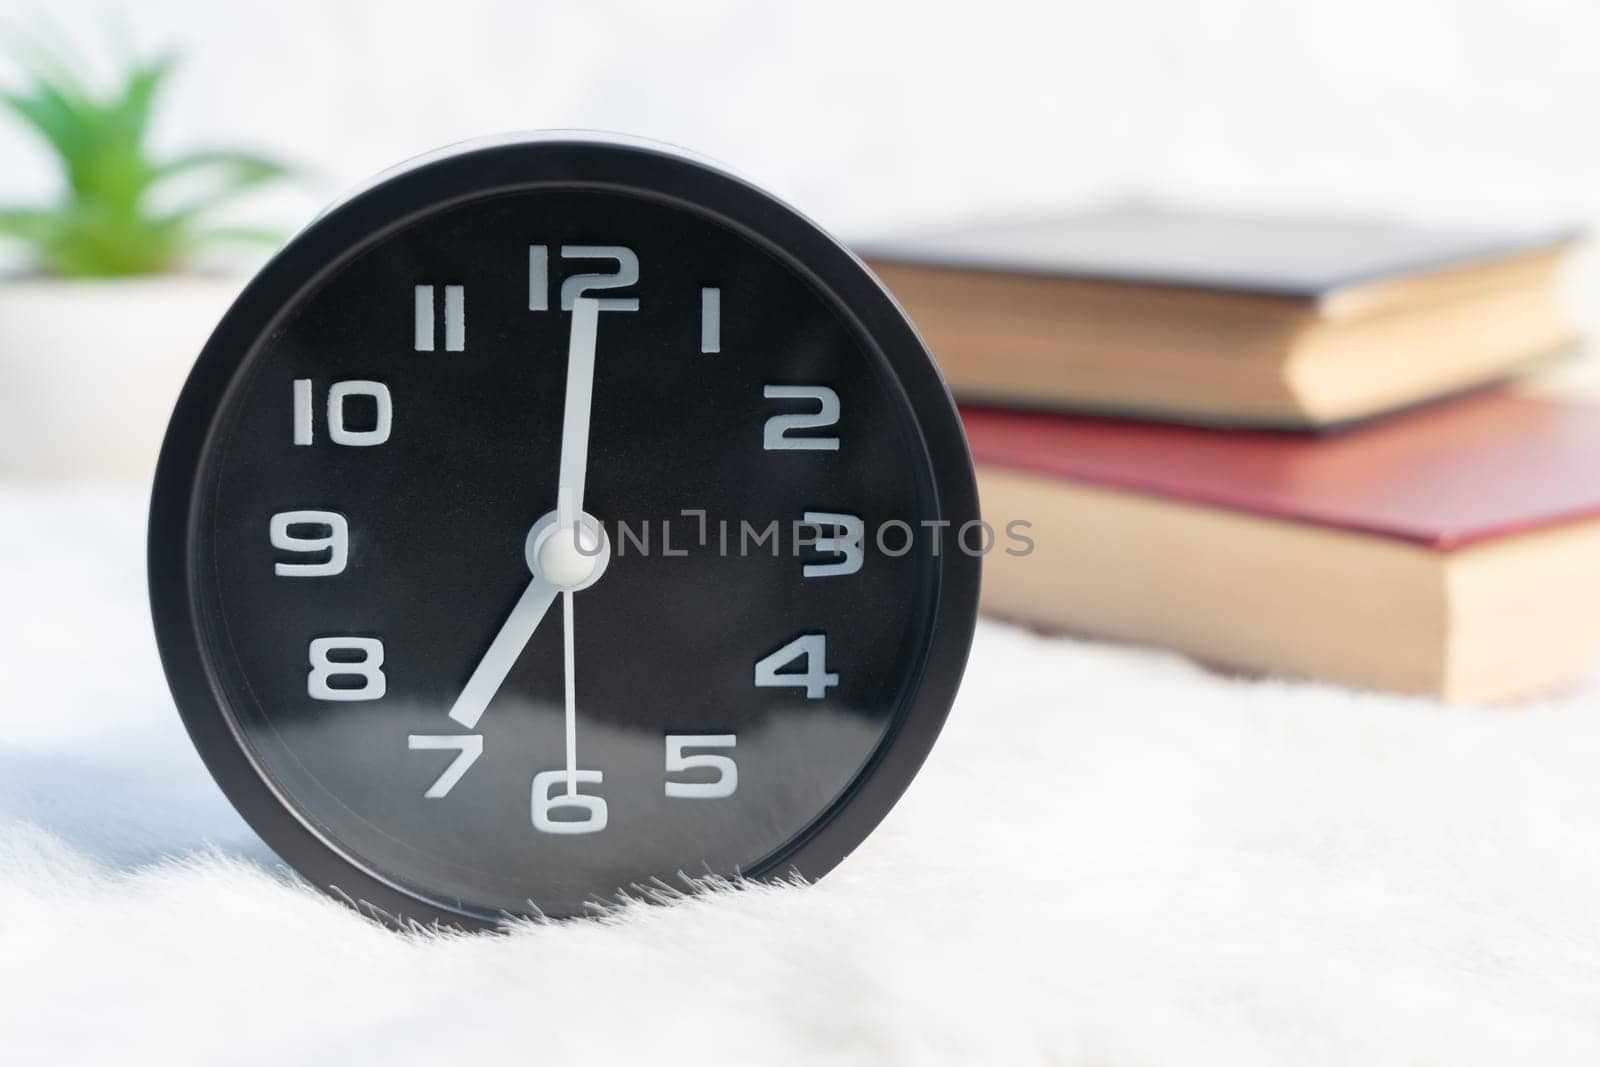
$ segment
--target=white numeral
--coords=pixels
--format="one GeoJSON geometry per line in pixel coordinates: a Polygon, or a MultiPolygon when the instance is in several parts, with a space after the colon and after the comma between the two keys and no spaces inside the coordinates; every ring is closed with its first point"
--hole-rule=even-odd
{"type": "MultiPolygon", "coordinates": [[[[616,261],[618,269],[609,275],[599,273],[575,275],[566,279],[561,286],[561,306],[563,310],[572,310],[577,299],[592,290],[623,288],[637,283],[639,276],[638,258],[632,250],[619,246],[562,246],[561,253],[562,259],[581,259],[608,258],[616,261]]],[[[598,300],[599,310],[637,311],[640,303],[636,297],[626,298],[603,298],[598,300]]]]}
{"type": "Polygon", "coordinates": [[[346,569],[349,547],[348,523],[344,516],[333,512],[314,510],[297,510],[273,515],[269,524],[270,543],[275,549],[302,554],[328,552],[327,560],[312,562],[274,562],[274,573],[279,576],[298,577],[314,577],[340,574],[346,569]],[[327,528],[328,533],[309,536],[295,535],[293,527],[327,528]]]}
{"type": "MultiPolygon", "coordinates": [[[[414,351],[431,352],[435,350],[436,317],[434,285],[421,284],[414,287],[414,351]]],[[[465,347],[465,291],[462,285],[445,285],[444,290],[445,320],[445,352],[462,352],[465,347]]]]}
{"type": "Polygon", "coordinates": [[[737,789],[738,777],[737,766],[730,756],[709,753],[687,754],[685,748],[733,748],[736,744],[736,735],[732,734],[714,735],[665,735],[665,769],[667,773],[684,772],[699,769],[717,770],[718,779],[708,782],[665,782],[664,789],[667,797],[714,799],[733,795],[737,789]]]}
{"type": "Polygon", "coordinates": [[[802,635],[754,663],[754,684],[758,687],[793,687],[805,689],[807,699],[822,699],[826,694],[826,689],[839,685],[839,675],[826,671],[826,635],[818,633],[802,635]],[[780,672],[778,668],[785,666],[800,658],[805,658],[805,670],[780,672]]]}
{"type": "MultiPolygon", "coordinates": [[[[393,416],[391,396],[386,384],[373,381],[354,380],[335,383],[329,390],[327,404],[328,438],[338,445],[362,447],[378,445],[387,441],[391,433],[393,416]],[[375,408],[375,422],[373,428],[366,430],[351,430],[346,426],[345,401],[352,396],[371,398],[375,408]]],[[[293,384],[294,414],[293,443],[298,446],[310,446],[314,441],[313,413],[313,384],[311,379],[296,379],[293,384]]]]}
{"type": "Polygon", "coordinates": [[[329,390],[328,399],[329,438],[336,444],[361,447],[381,444],[389,439],[392,423],[392,404],[388,386],[377,382],[356,380],[335,383],[329,390]],[[376,406],[376,424],[371,430],[353,431],[346,428],[345,413],[345,400],[352,396],[366,396],[372,398],[376,406]]]}
{"type": "MultiPolygon", "coordinates": [[[[615,261],[617,269],[610,273],[593,273],[573,275],[563,282],[560,292],[560,306],[562,310],[572,311],[576,300],[594,290],[617,289],[637,284],[640,274],[638,256],[631,249],[620,246],[561,246],[559,255],[564,259],[609,259],[615,261]]],[[[545,245],[529,245],[529,310],[542,311],[549,309],[549,248],[545,245]]],[[[640,307],[638,297],[611,297],[596,299],[599,311],[637,311],[640,307]]]]}
{"type": "Polygon", "coordinates": [[[716,287],[702,287],[701,292],[701,343],[700,350],[702,354],[715,354],[721,351],[720,335],[721,331],[721,289],[716,287]]]}
{"type": "Polygon", "coordinates": [[[381,668],[384,661],[384,648],[380,639],[347,636],[312,639],[309,648],[308,694],[314,699],[326,701],[370,701],[382,698],[386,691],[386,678],[381,668]],[[334,687],[331,683],[335,678],[359,680],[360,685],[334,687]],[[333,659],[331,653],[341,653],[339,659],[333,659]]]}
{"type": "Polygon", "coordinates": [[[835,563],[803,565],[803,574],[806,578],[846,575],[858,572],[861,568],[864,556],[863,548],[864,526],[862,519],[856,516],[832,513],[805,512],[804,522],[823,528],[836,530],[835,536],[820,536],[813,545],[819,553],[840,555],[844,559],[835,563]]]}
{"type": "MultiPolygon", "coordinates": [[[[569,775],[565,769],[537,773],[533,780],[531,792],[533,826],[539,831],[557,834],[579,834],[600,832],[605,829],[608,817],[606,801],[602,797],[555,790],[567,788],[569,775]],[[552,819],[552,813],[563,809],[582,812],[581,818],[552,819]]],[[[596,770],[575,770],[571,775],[574,784],[603,784],[603,772],[596,770]]]]}
{"type": "Polygon", "coordinates": [[[312,411],[313,405],[313,387],[311,379],[297,379],[293,382],[294,416],[293,443],[297,446],[310,446],[313,442],[314,432],[312,411]]]}
{"type": "Polygon", "coordinates": [[[788,431],[824,428],[837,424],[840,412],[840,403],[837,393],[830,388],[821,386],[790,386],[768,385],[762,390],[765,399],[802,399],[816,402],[820,408],[815,414],[789,414],[772,416],[766,421],[763,442],[765,450],[839,450],[840,443],[839,437],[788,437],[788,431]]]}
{"type": "Polygon", "coordinates": [[[529,245],[529,310],[544,311],[549,308],[548,289],[548,245],[529,245]]]}
{"type": "Polygon", "coordinates": [[[434,799],[447,796],[453,787],[460,782],[470,768],[483,753],[484,744],[482,735],[408,735],[408,748],[413,751],[426,750],[456,750],[458,754],[425,792],[423,797],[434,799]]]}

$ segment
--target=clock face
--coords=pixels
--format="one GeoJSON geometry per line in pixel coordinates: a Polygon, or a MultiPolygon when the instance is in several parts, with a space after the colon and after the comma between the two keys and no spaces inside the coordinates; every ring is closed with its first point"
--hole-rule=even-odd
{"type": "Polygon", "coordinates": [[[466,151],[393,177],[325,216],[262,273],[212,338],[174,418],[153,504],[150,573],[165,663],[190,730],[223,787],[274,847],[316,882],[386,917],[482,924],[510,914],[575,915],[632,887],[708,876],[820,875],[870,831],[914,773],[946,713],[970,636],[978,561],[960,549],[955,532],[976,517],[968,464],[952,408],[913,333],[859,265],[796,214],[735,178],[661,149],[593,142],[527,142],[466,151]]]}

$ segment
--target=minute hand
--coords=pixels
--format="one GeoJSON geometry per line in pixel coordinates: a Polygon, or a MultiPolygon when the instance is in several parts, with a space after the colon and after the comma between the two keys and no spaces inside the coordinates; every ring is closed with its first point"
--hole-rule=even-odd
{"type": "Polygon", "coordinates": [[[593,298],[579,297],[574,301],[568,356],[563,428],[561,441],[557,504],[558,524],[567,529],[574,527],[582,510],[586,476],[588,444],[591,415],[599,301],[593,298]]]}

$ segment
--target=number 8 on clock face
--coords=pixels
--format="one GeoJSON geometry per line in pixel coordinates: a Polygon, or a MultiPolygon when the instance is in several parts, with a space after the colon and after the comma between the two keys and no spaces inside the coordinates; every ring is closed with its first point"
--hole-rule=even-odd
{"type": "Polygon", "coordinates": [[[905,789],[937,735],[959,680],[975,616],[978,562],[936,534],[977,519],[971,470],[953,406],[913,329],[863,266],[801,215],[740,179],[681,151],[624,139],[559,134],[478,144],[419,160],[337,205],[295,239],[246,289],[202,353],[173,417],[151,504],[151,598],[164,662],[183,719],[217,781],[265,840],[312,881],[382,919],[482,926],[516,914],[577,915],[639,885],[663,881],[690,889],[696,876],[818,877],[856,847],[905,789]]]}

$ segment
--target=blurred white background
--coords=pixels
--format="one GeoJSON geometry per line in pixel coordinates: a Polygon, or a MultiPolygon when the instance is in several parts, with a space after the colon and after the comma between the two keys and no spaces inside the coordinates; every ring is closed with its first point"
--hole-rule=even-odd
{"type": "MultiPolygon", "coordinates": [[[[0,85],[17,81],[16,55],[31,42],[77,51],[108,73],[126,68],[126,56],[176,52],[183,60],[157,112],[157,154],[212,147],[250,147],[298,165],[304,176],[238,204],[232,220],[294,230],[334,197],[381,169],[440,145],[505,130],[574,127],[619,130],[677,143],[715,157],[779,194],[848,241],[912,229],[1136,199],[1223,209],[1326,212],[1450,223],[1574,223],[1600,229],[1599,5],[1592,0],[1208,0],[993,0],[975,5],[816,0],[803,4],[491,0],[406,4],[383,0],[289,0],[253,5],[197,0],[0,0],[0,85]]],[[[147,479],[167,413],[191,358],[233,291],[210,282],[179,316],[175,298],[147,299],[136,286],[101,287],[121,303],[88,305],[79,286],[59,302],[0,308],[0,349],[11,349],[8,416],[0,417],[0,470],[35,477],[147,479]],[[122,448],[104,449],[110,419],[122,448]]],[[[55,196],[54,161],[20,124],[0,115],[0,207],[55,196]]],[[[1586,252],[1568,275],[1569,302],[1589,333],[1600,331],[1600,257],[1586,252]]],[[[1600,360],[1571,362],[1554,380],[1600,389],[1600,360]]],[[[0,242],[0,273],[19,260],[0,242]]]]}
{"type": "MultiPolygon", "coordinates": [[[[481,133],[570,125],[623,130],[688,145],[734,166],[848,238],[950,219],[1002,215],[1127,195],[1231,205],[1329,208],[1454,220],[1523,219],[1600,221],[1599,6],[1590,0],[1349,0],[1335,4],[1274,0],[1079,0],[951,5],[815,0],[804,4],[548,2],[474,0],[420,4],[286,0],[249,6],[202,0],[3,0],[0,27],[29,31],[46,26],[102,58],[124,47],[179,50],[186,62],[173,83],[159,134],[169,147],[242,142],[306,165],[311,179],[257,210],[292,227],[348,185],[411,154],[481,133]]],[[[0,124],[0,202],[41,198],[53,188],[49,159],[13,122],[0,124]]]]}

